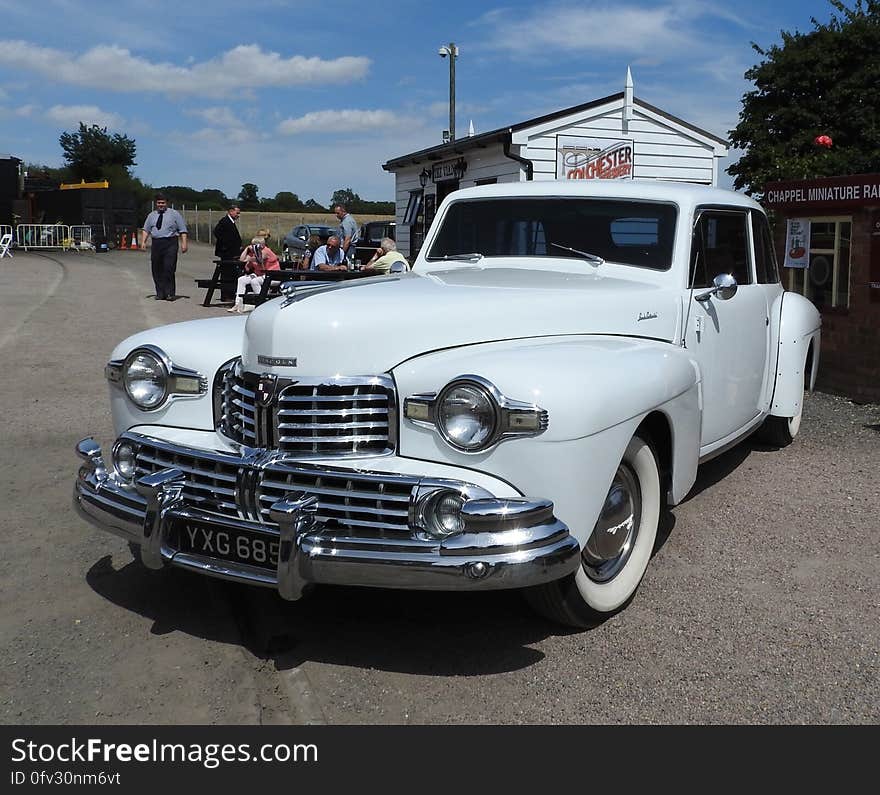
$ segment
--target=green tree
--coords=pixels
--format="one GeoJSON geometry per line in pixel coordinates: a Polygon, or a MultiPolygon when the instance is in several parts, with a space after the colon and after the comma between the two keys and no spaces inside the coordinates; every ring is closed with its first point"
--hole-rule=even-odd
{"type": "Polygon", "coordinates": [[[326,213],[329,209],[321,205],[313,198],[310,198],[304,202],[304,210],[314,213],[322,212],[326,213]]]}
{"type": "Polygon", "coordinates": [[[107,170],[112,167],[121,167],[128,173],[128,168],[135,165],[136,145],[134,140],[118,133],[111,135],[107,132],[107,128],[94,124],[87,126],[80,121],[78,133],[63,132],[59,138],[59,142],[72,177],[89,181],[107,178],[107,170]]]}
{"type": "Polygon", "coordinates": [[[276,194],[274,199],[275,211],[280,212],[295,212],[303,209],[303,203],[300,199],[297,194],[287,191],[283,191],[276,194]]]}
{"type": "Polygon", "coordinates": [[[357,207],[361,200],[359,196],[349,187],[344,189],[337,189],[332,195],[329,206],[331,209],[337,205],[341,205],[352,211],[356,211],[357,207]]]}
{"type": "Polygon", "coordinates": [[[828,0],[836,11],[825,25],[812,18],[813,30],[807,34],[782,32],[782,43],[765,50],[752,42],[753,49],[764,59],[744,74],[756,87],[744,95],[738,126],[729,133],[732,145],[745,151],[740,160],[726,169],[734,178],[734,188],[761,195],[767,182],[782,179],[797,179],[880,171],[880,58],[880,1],[858,0],[852,9],[839,0],[828,0]],[[816,145],[815,138],[820,135],[830,136],[834,145],[829,149],[816,145]]]}
{"type": "Polygon", "coordinates": [[[260,205],[260,201],[258,197],[258,185],[251,183],[244,183],[237,197],[240,203],[241,209],[259,209],[260,205]]]}

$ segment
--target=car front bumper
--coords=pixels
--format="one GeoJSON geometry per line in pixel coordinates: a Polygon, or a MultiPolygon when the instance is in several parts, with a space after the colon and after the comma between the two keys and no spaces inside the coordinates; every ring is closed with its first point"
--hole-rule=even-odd
{"type": "MultiPolygon", "coordinates": [[[[74,490],[74,504],[83,519],[140,547],[143,564],[156,569],[168,564],[220,578],[274,588],[286,599],[298,599],[307,583],[441,590],[479,590],[529,587],[561,578],[575,570],[580,562],[580,547],[565,525],[554,516],[552,502],[480,496],[466,500],[461,509],[463,531],[441,538],[430,538],[412,519],[421,481],[416,477],[381,473],[385,484],[412,486],[410,530],[402,537],[369,536],[321,519],[320,495],[299,487],[275,496],[268,510],[255,517],[240,511],[223,515],[208,511],[187,496],[188,466],[175,467],[173,461],[192,461],[201,451],[162,441],[161,446],[171,465],[139,476],[130,484],[104,462],[100,447],[91,439],[83,439],[75,448],[82,460],[74,490]],[[183,528],[224,539],[223,552],[241,535],[257,540],[257,549],[276,551],[261,565],[186,547],[183,528]]],[[[237,467],[240,480],[255,477],[247,459],[234,454],[203,451],[218,465],[237,467]]],[[[339,470],[326,468],[327,477],[339,476],[339,470]]],[[[468,494],[468,484],[460,482],[461,493],[468,494]]],[[[135,441],[147,438],[130,435],[135,441]]],[[[449,480],[443,485],[457,487],[449,480]]]]}

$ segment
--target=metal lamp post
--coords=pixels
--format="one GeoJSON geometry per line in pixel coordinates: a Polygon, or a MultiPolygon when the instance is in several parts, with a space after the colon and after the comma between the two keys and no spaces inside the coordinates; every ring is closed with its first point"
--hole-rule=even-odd
{"type": "Polygon", "coordinates": [[[454,42],[451,42],[447,45],[441,46],[438,50],[438,54],[443,58],[449,57],[449,140],[453,142],[456,138],[455,129],[455,63],[459,53],[458,49],[454,42]]]}

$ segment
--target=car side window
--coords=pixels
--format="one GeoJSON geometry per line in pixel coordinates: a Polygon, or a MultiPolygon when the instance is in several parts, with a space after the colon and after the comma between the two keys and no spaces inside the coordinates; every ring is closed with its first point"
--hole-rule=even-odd
{"type": "Polygon", "coordinates": [[[692,285],[696,288],[709,287],[717,275],[724,273],[731,274],[740,285],[752,283],[747,230],[748,215],[744,212],[713,210],[703,210],[695,231],[692,249],[691,270],[693,277],[692,285]]]}
{"type": "Polygon", "coordinates": [[[777,261],[767,218],[762,213],[752,212],[755,245],[756,273],[758,283],[767,284],[774,284],[779,282],[779,275],[777,261]]]}

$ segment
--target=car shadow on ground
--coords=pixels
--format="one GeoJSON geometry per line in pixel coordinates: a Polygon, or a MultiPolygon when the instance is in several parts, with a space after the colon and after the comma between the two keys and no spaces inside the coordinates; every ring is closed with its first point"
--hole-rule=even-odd
{"type": "Polygon", "coordinates": [[[691,489],[682,501],[682,505],[689,501],[727,477],[747,460],[753,451],[769,451],[775,448],[760,445],[750,440],[746,440],[728,451],[699,466],[695,482],[691,489]]]}
{"type": "MultiPolygon", "coordinates": [[[[258,659],[271,661],[279,671],[294,668],[308,661],[417,674],[448,676],[473,676],[519,670],[541,661],[545,654],[531,645],[571,630],[535,616],[518,591],[501,591],[477,593],[403,591],[326,586],[314,587],[301,601],[285,602],[273,590],[230,583],[168,567],[155,573],[134,562],[119,563],[107,555],[96,562],[86,574],[87,583],[99,595],[116,605],[152,620],[152,634],[180,632],[209,640],[241,646],[258,659]]],[[[128,553],[120,553],[118,560],[124,560],[128,553]]]]}

